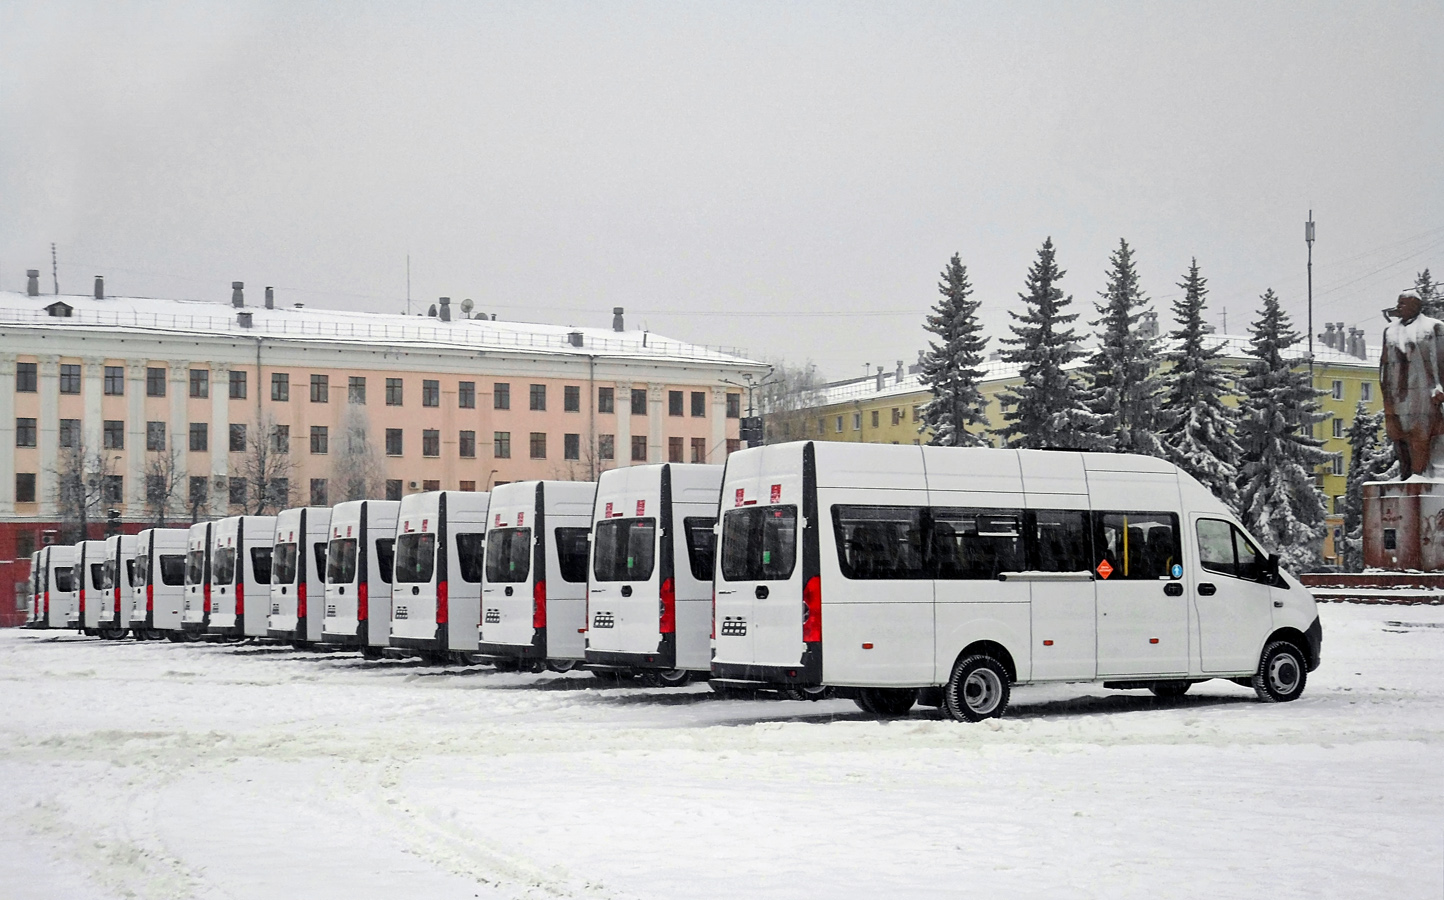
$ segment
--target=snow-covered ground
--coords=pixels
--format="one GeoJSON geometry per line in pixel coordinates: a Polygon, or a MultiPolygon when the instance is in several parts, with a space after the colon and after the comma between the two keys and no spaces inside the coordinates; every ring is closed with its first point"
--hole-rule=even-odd
{"type": "Polygon", "coordinates": [[[1324,661],[1298,703],[1266,706],[1232,683],[1209,682],[1178,702],[1087,686],[1018,688],[1008,718],[981,725],[957,724],[921,708],[905,721],[872,722],[849,701],[723,700],[701,685],[678,690],[602,686],[588,675],[518,675],[260,646],[110,643],[53,633],[0,631],[0,898],[558,897],[733,898],[880,897],[1440,897],[1444,878],[1444,608],[1323,605],[1324,661]]]}

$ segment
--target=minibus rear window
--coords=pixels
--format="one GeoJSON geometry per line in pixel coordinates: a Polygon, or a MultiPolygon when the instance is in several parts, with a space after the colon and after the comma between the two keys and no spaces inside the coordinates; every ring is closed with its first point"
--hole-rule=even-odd
{"type": "Polygon", "coordinates": [[[1000,573],[1021,571],[1026,568],[1022,534],[1022,510],[934,508],[932,512],[930,545],[935,577],[941,579],[996,579],[1000,573]]]}
{"type": "Polygon", "coordinates": [[[656,531],[656,520],[652,518],[629,519],[619,518],[597,523],[595,527],[595,549],[593,563],[593,573],[597,580],[604,582],[645,581],[651,578],[654,566],[656,531]]]}
{"type": "Polygon", "coordinates": [[[107,587],[106,567],[104,563],[95,563],[90,565],[91,582],[97,589],[103,589],[107,587]]]}
{"type": "Polygon", "coordinates": [[[234,579],[235,574],[236,554],[235,548],[229,547],[216,551],[213,557],[212,580],[212,585],[230,585],[234,579]]]}
{"type": "Polygon", "coordinates": [[[721,551],[723,576],[730,581],[761,581],[788,580],[795,566],[797,535],[795,506],[761,506],[728,511],[724,518],[721,551]]]}
{"type": "Polygon", "coordinates": [[[1095,512],[1095,545],[1099,558],[1095,566],[1106,560],[1112,568],[1106,581],[1171,579],[1182,575],[1181,565],[1174,575],[1174,565],[1180,562],[1178,547],[1178,518],[1176,514],[1161,512],[1095,512]]]}
{"type": "Polygon", "coordinates": [[[67,566],[62,567],[58,566],[53,569],[54,590],[60,592],[70,592],[73,588],[73,578],[72,567],[67,566]]]}
{"type": "Polygon", "coordinates": [[[567,527],[554,529],[558,565],[562,581],[570,583],[584,583],[587,579],[587,565],[590,535],[590,529],[585,527],[567,527]]]}
{"type": "Polygon", "coordinates": [[[275,583],[287,585],[294,584],[296,579],[298,567],[297,562],[297,544],[293,542],[279,543],[274,546],[272,557],[272,577],[275,583]]]}
{"type": "Polygon", "coordinates": [[[133,578],[132,586],[143,585],[147,584],[148,564],[148,558],[145,556],[140,556],[134,561],[133,578]]]}
{"type": "MultiPolygon", "coordinates": [[[[128,586],[134,587],[137,582],[137,565],[134,559],[126,560],[127,582],[128,586]]],[[[113,583],[110,587],[114,587],[113,583]]]]}
{"type": "Polygon", "coordinates": [[[268,546],[250,548],[253,577],[258,584],[270,584],[272,572],[272,547],[268,546]]]}
{"type": "Polygon", "coordinates": [[[205,574],[205,559],[206,555],[203,549],[189,551],[186,559],[185,580],[187,584],[196,585],[202,584],[205,574]]]}
{"type": "Polygon", "coordinates": [[[1029,562],[1029,569],[1045,572],[1092,572],[1094,563],[1088,527],[1088,514],[1084,511],[1060,510],[1035,510],[1027,514],[1031,533],[1033,558],[1029,562]]]}
{"type": "Polygon", "coordinates": [[[843,576],[852,579],[926,579],[922,550],[923,508],[896,506],[838,506],[831,507],[840,566],[843,576]]]}
{"type": "Polygon", "coordinates": [[[394,552],[395,538],[380,538],[375,541],[377,566],[382,582],[391,584],[394,564],[394,552]]]}
{"type": "Polygon", "coordinates": [[[178,554],[168,554],[159,556],[160,571],[162,584],[169,586],[181,586],[185,584],[185,557],[178,554]]]}
{"type": "Polygon", "coordinates": [[[472,533],[460,533],[456,535],[457,558],[462,579],[469,583],[480,583],[485,565],[486,537],[485,533],[476,532],[472,533]]]}
{"type": "Polygon", "coordinates": [[[355,580],[358,548],[357,538],[331,540],[330,544],[326,580],[330,584],[350,584],[355,580]]]}
{"type": "Polygon", "coordinates": [[[529,576],[532,555],[531,528],[494,528],[489,532],[485,571],[488,583],[524,583],[529,576]]]}
{"type": "Polygon", "coordinates": [[[714,529],[717,519],[710,517],[685,517],[683,523],[692,576],[696,581],[709,582],[713,581],[715,565],[715,538],[714,529]]]}
{"type": "Polygon", "coordinates": [[[399,583],[429,583],[432,579],[435,561],[435,547],[436,537],[434,533],[420,533],[415,532],[402,535],[397,539],[395,551],[395,580],[399,583]]]}

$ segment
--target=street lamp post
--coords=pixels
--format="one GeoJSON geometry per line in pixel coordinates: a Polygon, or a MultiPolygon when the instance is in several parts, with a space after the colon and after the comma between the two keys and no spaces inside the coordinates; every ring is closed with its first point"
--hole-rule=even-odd
{"type": "Polygon", "coordinates": [[[1310,210],[1308,220],[1305,225],[1305,238],[1308,249],[1307,268],[1308,336],[1308,348],[1310,383],[1310,387],[1314,387],[1314,336],[1312,294],[1312,245],[1315,239],[1315,224],[1312,218],[1312,210],[1310,210]]]}

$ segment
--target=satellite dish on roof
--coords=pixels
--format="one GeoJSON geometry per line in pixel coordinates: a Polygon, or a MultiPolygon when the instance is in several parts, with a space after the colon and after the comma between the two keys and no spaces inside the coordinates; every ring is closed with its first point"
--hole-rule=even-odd
{"type": "Polygon", "coordinates": [[[460,305],[460,308],[464,314],[469,315],[474,308],[473,301],[469,298],[465,298],[460,305]]]}

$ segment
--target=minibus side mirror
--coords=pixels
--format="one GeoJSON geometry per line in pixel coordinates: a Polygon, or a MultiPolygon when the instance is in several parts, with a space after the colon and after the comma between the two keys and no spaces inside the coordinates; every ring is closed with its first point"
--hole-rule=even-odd
{"type": "Polygon", "coordinates": [[[1265,568],[1265,576],[1270,584],[1275,585],[1282,586],[1284,583],[1280,573],[1280,557],[1276,552],[1268,556],[1265,568]]]}

